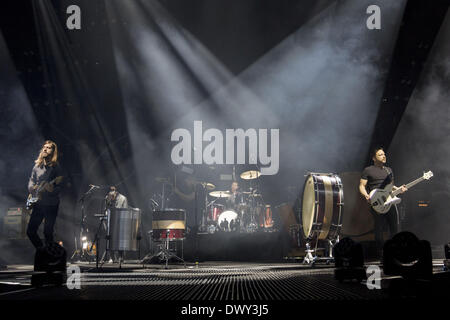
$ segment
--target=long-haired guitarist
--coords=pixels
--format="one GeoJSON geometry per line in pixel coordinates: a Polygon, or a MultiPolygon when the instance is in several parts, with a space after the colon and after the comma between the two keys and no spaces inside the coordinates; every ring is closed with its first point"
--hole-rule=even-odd
{"type": "Polygon", "coordinates": [[[45,220],[44,227],[44,236],[46,242],[53,242],[53,237],[54,227],[57,215],[59,203],[59,196],[62,186],[63,175],[62,170],[58,162],[58,152],[56,143],[47,139],[44,143],[34,165],[28,184],[28,189],[30,194],[28,206],[32,208],[32,212],[30,218],[27,229],[27,234],[30,240],[36,249],[42,248],[44,245],[40,237],[38,236],[37,231],[43,220],[45,220]]]}
{"type": "MultiPolygon", "coordinates": [[[[383,189],[387,186],[392,184],[392,190],[401,189],[400,193],[406,192],[407,190],[406,186],[397,187],[393,185],[394,181],[394,177],[392,169],[386,166],[386,155],[382,147],[378,147],[373,150],[372,159],[374,164],[364,169],[361,176],[359,190],[362,195],[369,203],[371,199],[369,193],[375,189],[383,189]]],[[[398,214],[395,206],[392,206],[386,214],[379,215],[371,206],[370,210],[374,218],[375,231],[374,229],[377,250],[377,254],[381,255],[383,244],[383,233],[384,225],[387,223],[390,233],[390,237],[397,233],[398,227],[398,214]]]]}

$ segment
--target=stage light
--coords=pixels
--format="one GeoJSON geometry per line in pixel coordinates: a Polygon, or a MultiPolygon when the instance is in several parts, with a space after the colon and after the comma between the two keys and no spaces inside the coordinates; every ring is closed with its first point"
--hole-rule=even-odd
{"type": "Polygon", "coordinates": [[[359,281],[366,278],[366,274],[364,268],[364,261],[363,250],[361,244],[355,242],[351,238],[347,237],[339,241],[333,248],[333,255],[335,259],[335,279],[340,281],[347,280],[356,279],[359,281]]]}
{"type": "Polygon", "coordinates": [[[404,231],[397,234],[390,240],[387,240],[383,248],[383,267],[385,275],[399,275],[408,280],[423,279],[430,279],[432,275],[432,266],[431,247],[429,242],[425,240],[420,240],[411,232],[404,231]]]}

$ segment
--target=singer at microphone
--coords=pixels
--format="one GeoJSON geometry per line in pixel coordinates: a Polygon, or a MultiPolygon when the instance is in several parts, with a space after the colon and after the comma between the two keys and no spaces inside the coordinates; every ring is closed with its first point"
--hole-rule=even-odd
{"type": "Polygon", "coordinates": [[[123,195],[118,192],[115,186],[111,186],[109,191],[105,198],[107,208],[128,208],[128,205],[127,198],[123,195]]]}

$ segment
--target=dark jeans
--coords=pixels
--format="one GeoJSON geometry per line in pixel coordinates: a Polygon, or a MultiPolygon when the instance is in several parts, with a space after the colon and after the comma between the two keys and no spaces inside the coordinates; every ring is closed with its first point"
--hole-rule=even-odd
{"type": "Polygon", "coordinates": [[[30,219],[27,229],[27,235],[34,246],[37,248],[44,246],[42,241],[37,233],[39,227],[45,218],[44,227],[44,235],[46,242],[52,242],[53,240],[54,227],[56,220],[58,209],[58,205],[51,206],[41,205],[38,202],[33,208],[30,219]]]}
{"type": "Polygon", "coordinates": [[[384,244],[383,237],[383,232],[387,224],[389,231],[389,238],[392,238],[398,231],[398,215],[396,207],[392,206],[389,211],[385,214],[378,214],[371,208],[371,212],[374,219],[374,230],[376,246],[378,254],[381,254],[382,249],[384,244]]]}

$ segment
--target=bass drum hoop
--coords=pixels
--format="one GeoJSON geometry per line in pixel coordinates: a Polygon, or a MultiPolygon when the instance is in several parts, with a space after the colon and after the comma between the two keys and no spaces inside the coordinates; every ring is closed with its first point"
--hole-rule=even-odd
{"type": "Polygon", "coordinates": [[[318,240],[333,239],[340,233],[342,217],[342,209],[344,197],[342,184],[341,180],[337,174],[318,174],[312,173],[307,176],[303,190],[302,209],[302,228],[305,239],[310,240],[317,236],[318,240]],[[319,218],[319,210],[323,210],[323,214],[319,218]]]}

